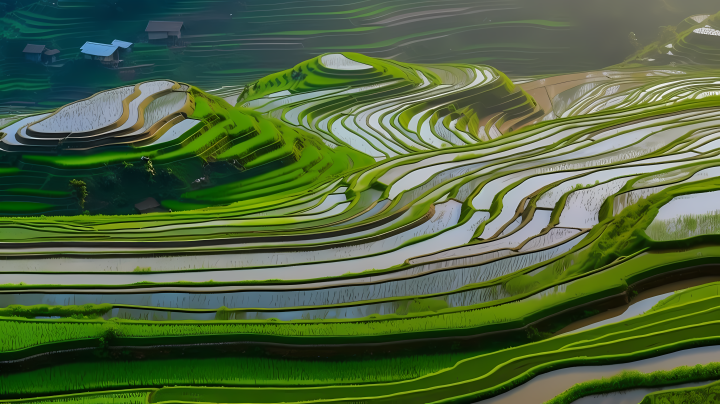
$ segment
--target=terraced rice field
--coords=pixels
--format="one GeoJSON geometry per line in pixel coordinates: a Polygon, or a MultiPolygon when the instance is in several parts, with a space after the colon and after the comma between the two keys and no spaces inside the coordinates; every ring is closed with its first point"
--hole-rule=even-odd
{"type": "Polygon", "coordinates": [[[665,398],[715,394],[715,383],[666,391],[658,388],[720,379],[717,364],[690,370],[677,366],[719,361],[717,261],[720,257],[718,216],[719,168],[720,77],[717,71],[696,66],[614,68],[515,83],[495,67],[470,63],[416,64],[333,50],[247,84],[234,105],[190,83],[156,79],[105,91],[41,115],[17,116],[0,123],[0,240],[0,402],[114,402],[119,403],[240,402],[519,402],[519,397],[566,402],[623,387],[653,388],[643,402],[654,403],[665,398]],[[668,372],[651,376],[623,373],[616,384],[592,381],[613,374],[618,368],[668,372]],[[581,389],[552,399],[572,385],[547,383],[571,373],[581,389]]]}
{"type": "Polygon", "coordinates": [[[159,2],[138,2],[131,0],[106,2],[63,0],[53,1],[12,0],[0,12],[0,89],[4,96],[0,101],[0,115],[22,113],[52,109],[104,90],[151,80],[168,79],[190,83],[234,101],[247,83],[324,53],[350,51],[412,63],[436,63],[459,62],[492,65],[505,73],[520,77],[595,69],[621,62],[632,50],[625,37],[630,30],[653,37],[659,25],[684,18],[689,13],[707,13],[708,0],[683,1],[669,0],[671,7],[661,7],[651,0],[630,3],[620,0],[589,2],[581,7],[572,3],[541,4],[534,0],[486,0],[481,2],[462,0],[420,1],[340,0],[330,3],[320,0],[288,1],[284,0],[232,2],[216,0],[178,0],[159,2]],[[80,57],[79,49],[86,41],[108,43],[116,39],[134,43],[134,52],[123,56],[120,69],[106,69],[80,57]],[[164,43],[149,43],[144,30],[150,20],[184,21],[185,29],[180,42],[169,47],[164,43]],[[42,44],[60,51],[58,63],[49,67],[25,61],[22,52],[27,43],[42,44]],[[647,14],[648,9],[653,9],[653,18],[635,18],[647,14]],[[596,20],[612,20],[612,25],[596,24],[596,20]],[[599,37],[603,38],[609,46],[597,42],[599,37]],[[613,11],[620,8],[627,11],[620,13],[613,11]]]}

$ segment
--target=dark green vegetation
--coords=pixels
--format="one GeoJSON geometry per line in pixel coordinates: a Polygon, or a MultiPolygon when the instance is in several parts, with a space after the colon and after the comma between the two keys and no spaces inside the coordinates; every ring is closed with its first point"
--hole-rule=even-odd
{"type": "Polygon", "coordinates": [[[706,12],[716,6],[712,0],[669,1],[645,0],[630,3],[618,0],[580,3],[569,0],[497,0],[478,3],[464,0],[448,0],[409,4],[405,1],[345,0],[329,3],[319,0],[294,2],[257,0],[240,2],[205,0],[136,1],[9,0],[0,5],[0,84],[2,111],[52,108],[89,95],[99,90],[157,78],[171,78],[192,83],[206,90],[227,86],[227,94],[239,94],[244,84],[325,52],[354,51],[415,63],[475,63],[490,64],[512,75],[553,74],[599,68],[621,61],[632,49],[625,39],[629,31],[635,31],[643,42],[654,34],[657,26],[675,23],[689,14],[706,12]],[[135,52],[124,57],[120,70],[105,69],[87,60],[78,59],[79,49],[86,41],[109,43],[115,39],[135,42],[135,52]],[[185,30],[179,46],[169,47],[163,43],[148,43],[144,30],[149,20],[185,21],[185,30]],[[57,65],[50,67],[26,62],[21,52],[27,43],[42,44],[61,51],[57,65]]]}
{"type": "Polygon", "coordinates": [[[87,185],[84,181],[73,179],[69,181],[69,185],[74,191],[76,197],[81,208],[84,208],[87,196],[88,196],[87,185]]]}
{"type": "Polygon", "coordinates": [[[223,100],[193,88],[190,93],[194,101],[194,112],[188,117],[200,121],[195,127],[173,141],[139,147],[135,145],[121,145],[67,153],[59,156],[35,153],[35,149],[22,153],[4,153],[0,158],[5,170],[12,172],[12,177],[6,176],[0,184],[0,209],[5,215],[36,214],[40,213],[58,215],[77,214],[83,211],[95,214],[131,214],[136,212],[134,205],[151,196],[167,209],[186,210],[233,202],[310,187],[353,168],[358,169],[373,162],[361,153],[342,147],[329,149],[317,136],[248,110],[233,108],[223,100]]]}

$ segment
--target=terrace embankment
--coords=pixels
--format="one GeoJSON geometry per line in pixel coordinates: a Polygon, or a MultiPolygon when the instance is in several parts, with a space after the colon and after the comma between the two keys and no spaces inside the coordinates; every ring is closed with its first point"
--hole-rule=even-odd
{"type": "MultiPolygon", "coordinates": [[[[273,357],[304,359],[313,358],[341,359],[353,351],[352,356],[412,355],[424,352],[437,352],[472,351],[476,354],[526,343],[533,338],[528,335],[532,329],[549,332],[559,329],[554,335],[564,334],[620,315],[632,304],[666,293],[719,280],[717,263],[684,268],[653,276],[634,283],[624,292],[561,311],[527,324],[523,327],[487,332],[476,329],[469,329],[408,335],[401,339],[371,338],[365,342],[345,343],[346,338],[278,338],[274,341],[263,341],[250,335],[191,337],[173,337],[171,341],[160,345],[151,340],[129,338],[111,342],[107,348],[107,355],[114,358],[162,358],[173,357],[245,355],[251,352],[273,357]],[[599,311],[603,313],[587,318],[582,317],[599,311]]],[[[66,361],[69,354],[74,360],[91,359],[96,355],[97,342],[92,340],[52,344],[51,346],[40,346],[20,351],[3,353],[1,359],[16,364],[3,369],[8,372],[14,372],[29,368],[49,366],[58,361],[66,361]],[[86,350],[76,350],[79,348],[91,348],[86,350]]]]}
{"type": "Polygon", "coordinates": [[[77,342],[57,344],[57,348],[48,352],[42,352],[47,347],[38,347],[20,352],[3,354],[1,373],[23,372],[62,363],[98,360],[98,354],[109,360],[136,360],[177,358],[240,357],[251,355],[292,359],[335,360],[410,355],[416,355],[425,352],[443,353],[456,352],[471,352],[475,355],[522,344],[528,342],[528,331],[532,328],[547,330],[587,313],[599,310],[606,310],[599,314],[573,322],[554,334],[559,335],[574,331],[605,320],[621,316],[630,306],[659,295],[720,280],[717,265],[703,265],[672,271],[632,284],[626,292],[563,311],[531,323],[521,328],[471,335],[461,335],[431,338],[418,338],[396,341],[370,343],[306,344],[276,343],[250,340],[196,343],[182,343],[192,338],[173,338],[172,342],[160,345],[142,345],[143,341],[135,341],[131,344],[112,343],[103,350],[96,349],[97,344],[90,340],[81,348],[76,347],[77,342]],[[627,297],[640,290],[632,299],[627,297]]]}
{"type": "Polygon", "coordinates": [[[709,381],[695,382],[676,385],[648,388],[643,388],[619,391],[606,394],[587,396],[574,401],[573,404],[636,404],[641,402],[645,396],[651,393],[666,390],[682,388],[690,388],[703,386],[715,382],[711,380],[709,381]]]}
{"type": "Polygon", "coordinates": [[[681,366],[692,366],[720,361],[720,346],[709,346],[684,350],[648,359],[633,362],[601,366],[588,366],[572,367],[549,372],[536,377],[530,381],[508,392],[489,399],[477,402],[484,404],[513,404],[518,403],[539,404],[551,399],[576,384],[590,380],[613,376],[625,370],[635,370],[647,373],[660,370],[668,371],[681,366]]]}
{"type": "MultiPolygon", "coordinates": [[[[678,277],[687,274],[688,278],[646,289],[634,296],[631,301],[626,304],[613,308],[593,316],[576,321],[554,334],[558,335],[573,331],[607,320],[622,316],[631,306],[643,301],[651,298],[680,290],[713,282],[720,281],[720,275],[715,274],[706,276],[691,277],[698,272],[691,272],[694,268],[688,268],[688,270],[678,270],[678,273],[662,274],[666,276],[678,277]]],[[[703,270],[711,273],[714,269],[705,269],[703,270]]],[[[640,281],[632,287],[640,287],[640,281]]]]}

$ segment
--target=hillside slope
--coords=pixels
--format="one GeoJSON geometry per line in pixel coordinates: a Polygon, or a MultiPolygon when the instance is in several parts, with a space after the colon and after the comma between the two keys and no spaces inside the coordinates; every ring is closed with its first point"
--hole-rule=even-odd
{"type": "Polygon", "coordinates": [[[155,198],[166,209],[181,210],[223,204],[291,191],[295,192],[351,170],[374,163],[368,156],[342,146],[327,145],[315,135],[250,110],[232,107],[223,100],[190,86],[170,81],[151,81],[107,91],[63,107],[52,113],[15,119],[4,124],[0,156],[4,178],[0,186],[0,212],[6,215],[31,214],[74,214],[86,210],[98,214],[135,214],[134,205],[149,197],[155,198]],[[77,186],[68,185],[71,180],[84,181],[88,196],[79,198],[77,186]]]}
{"type": "Polygon", "coordinates": [[[489,66],[462,64],[419,65],[369,57],[356,53],[345,52],[324,54],[284,71],[266,77],[248,85],[238,100],[238,104],[317,133],[329,142],[348,145],[369,154],[378,160],[408,153],[455,146],[465,146],[492,140],[538,119],[546,114],[530,95],[515,85],[501,72],[489,66]]]}

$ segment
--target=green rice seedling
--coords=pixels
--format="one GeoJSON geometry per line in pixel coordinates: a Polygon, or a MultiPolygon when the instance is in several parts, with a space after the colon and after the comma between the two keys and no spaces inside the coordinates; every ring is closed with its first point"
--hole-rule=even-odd
{"type": "Polygon", "coordinates": [[[108,322],[104,322],[76,320],[67,320],[67,322],[61,323],[50,321],[37,320],[33,321],[25,320],[12,320],[4,319],[0,320],[3,329],[2,333],[3,337],[0,341],[0,350],[5,352],[24,349],[30,347],[54,342],[87,339],[95,339],[99,338],[103,335],[111,328],[113,323],[108,322]]]}
{"type": "Polygon", "coordinates": [[[720,233],[720,211],[715,211],[711,212],[698,214],[688,214],[679,216],[679,217],[666,220],[657,220],[652,222],[648,227],[646,231],[648,235],[654,240],[660,241],[677,240],[705,234],[716,234],[720,233]]]}
{"type": "Polygon", "coordinates": [[[143,267],[137,266],[133,271],[133,272],[138,273],[144,273],[151,272],[151,267],[143,267]]]}
{"type": "Polygon", "coordinates": [[[290,359],[259,357],[236,357],[94,362],[61,364],[51,367],[3,376],[3,382],[0,386],[0,394],[25,396],[33,395],[60,394],[67,391],[107,390],[143,387],[159,387],[171,385],[266,386],[286,385],[290,386],[339,385],[391,382],[413,379],[448,368],[472,354],[449,353],[412,356],[336,360],[290,359]]]}
{"type": "Polygon", "coordinates": [[[111,304],[102,304],[98,305],[92,304],[87,304],[80,306],[71,305],[65,306],[33,305],[33,306],[10,305],[4,308],[0,308],[0,317],[18,317],[33,318],[39,316],[58,316],[62,317],[79,316],[82,318],[96,318],[103,315],[113,308],[111,304]]]}
{"type": "Polygon", "coordinates": [[[720,282],[714,282],[678,291],[655,304],[648,312],[651,312],[682,305],[686,303],[713,297],[720,295],[720,282]]]}
{"type": "Polygon", "coordinates": [[[65,395],[61,395],[50,397],[0,401],[3,404],[53,404],[57,403],[72,404],[146,404],[148,401],[148,397],[152,390],[144,389],[133,390],[113,392],[85,393],[65,395]]]}
{"type": "Polygon", "coordinates": [[[669,390],[652,393],[646,396],[640,404],[716,404],[720,402],[720,383],[716,382],[706,386],[669,390]]]}

